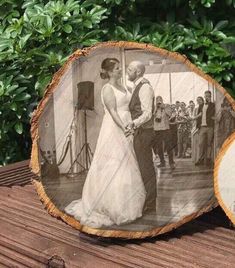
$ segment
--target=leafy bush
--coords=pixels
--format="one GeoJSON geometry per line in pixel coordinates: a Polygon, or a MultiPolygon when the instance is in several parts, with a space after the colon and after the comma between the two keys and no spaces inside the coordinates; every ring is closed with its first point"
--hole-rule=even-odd
{"type": "Polygon", "coordinates": [[[5,164],[28,158],[30,150],[29,120],[33,110],[42,96],[44,88],[50,80],[53,74],[65,61],[70,54],[78,48],[94,44],[99,41],[116,40],[130,40],[151,43],[159,47],[184,54],[194,63],[205,72],[210,74],[235,96],[235,84],[233,80],[235,65],[234,55],[235,49],[235,0],[215,1],[217,0],[166,0],[162,1],[150,0],[69,0],[65,1],[23,0],[0,0],[0,121],[0,164],[5,164]]]}

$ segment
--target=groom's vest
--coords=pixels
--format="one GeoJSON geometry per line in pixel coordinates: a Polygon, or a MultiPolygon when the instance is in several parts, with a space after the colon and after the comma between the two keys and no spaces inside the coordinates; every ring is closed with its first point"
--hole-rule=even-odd
{"type": "MultiPolygon", "coordinates": [[[[136,87],[132,95],[132,97],[129,104],[129,108],[131,115],[132,120],[134,120],[140,116],[141,116],[143,112],[141,108],[141,102],[139,96],[139,92],[143,84],[144,85],[145,83],[149,84],[149,82],[147,81],[141,81],[136,87]]],[[[142,128],[153,128],[153,115],[152,118],[148,121],[141,125],[142,128]]],[[[152,111],[153,113],[154,105],[154,100],[153,98],[152,107],[152,111]]]]}

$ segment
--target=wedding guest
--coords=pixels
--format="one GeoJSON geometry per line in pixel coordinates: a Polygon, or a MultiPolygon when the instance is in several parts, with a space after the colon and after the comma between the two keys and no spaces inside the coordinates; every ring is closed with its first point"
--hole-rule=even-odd
{"type": "Polygon", "coordinates": [[[188,147],[190,131],[190,119],[186,108],[186,104],[183,102],[181,102],[180,108],[181,108],[177,117],[178,129],[178,147],[179,145],[178,152],[179,150],[178,158],[186,158],[186,152],[188,147]]]}
{"type": "Polygon", "coordinates": [[[199,142],[199,131],[198,118],[202,116],[202,115],[203,114],[198,111],[202,109],[202,105],[204,104],[204,100],[203,97],[199,96],[198,96],[196,101],[197,103],[197,108],[196,106],[194,110],[194,114],[191,118],[192,128],[191,134],[192,146],[192,159],[195,164],[198,160],[199,150],[198,146],[199,142]]]}
{"type": "Polygon", "coordinates": [[[195,164],[196,166],[203,165],[205,160],[207,166],[211,166],[212,162],[212,161],[211,157],[214,134],[214,130],[215,110],[215,105],[211,100],[211,92],[209,91],[205,91],[204,96],[205,102],[200,108],[198,111],[199,115],[201,112],[201,116],[198,119],[197,126],[198,124],[199,132],[199,158],[198,160],[195,164]]]}
{"type": "Polygon", "coordinates": [[[180,106],[180,101],[176,101],[175,105],[176,109],[176,111],[177,115],[178,115],[181,109],[180,106]]]}
{"type": "Polygon", "coordinates": [[[194,116],[195,108],[195,104],[193,100],[190,100],[189,103],[189,107],[188,105],[187,111],[189,115],[190,119],[191,118],[194,116]]]}
{"type": "Polygon", "coordinates": [[[192,119],[194,120],[195,128],[199,130],[200,126],[200,119],[199,119],[202,115],[202,108],[204,104],[204,100],[202,96],[198,96],[197,98],[197,102],[198,106],[196,107],[194,111],[194,115],[192,119]]]}
{"type": "Polygon", "coordinates": [[[171,139],[171,147],[175,156],[179,155],[178,154],[178,141],[177,126],[176,119],[177,117],[176,108],[175,104],[172,104],[171,107],[171,117],[169,119],[170,131],[171,139]]]}
{"type": "Polygon", "coordinates": [[[164,143],[167,152],[171,169],[174,169],[173,153],[171,143],[170,127],[169,122],[169,117],[170,119],[172,113],[170,105],[164,104],[163,99],[161,96],[157,96],[156,99],[156,103],[154,115],[154,123],[155,139],[153,149],[154,149],[154,153],[159,155],[160,161],[160,165],[159,163],[158,167],[165,167],[165,163],[163,145],[164,143]]]}
{"type": "MultiPolygon", "coordinates": [[[[191,158],[192,154],[192,135],[193,125],[195,121],[193,120],[191,120],[189,126],[190,127],[189,131],[190,133],[189,132],[188,146],[188,150],[189,148],[191,152],[190,155],[191,158]]],[[[189,116],[190,119],[193,119],[195,111],[195,104],[193,100],[190,100],[189,102],[189,106],[187,108],[187,112],[189,116]]]]}
{"type": "MultiPolygon", "coordinates": [[[[176,117],[177,118],[179,114],[180,110],[181,112],[180,104],[181,102],[177,100],[175,103],[176,117]]],[[[178,147],[179,149],[178,143],[179,139],[178,134],[178,124],[177,127],[177,157],[178,155],[178,147]]]]}
{"type": "Polygon", "coordinates": [[[218,143],[219,149],[223,144],[223,143],[235,130],[235,112],[232,107],[232,105],[231,105],[226,97],[225,96],[221,105],[221,109],[220,109],[218,114],[216,118],[216,120],[218,123],[218,143]]]}

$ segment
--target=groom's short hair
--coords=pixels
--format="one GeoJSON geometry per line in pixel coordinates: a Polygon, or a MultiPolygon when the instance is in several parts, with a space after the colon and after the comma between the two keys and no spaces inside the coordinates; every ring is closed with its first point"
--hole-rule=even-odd
{"type": "Polygon", "coordinates": [[[129,64],[136,67],[136,70],[137,68],[140,72],[140,76],[143,76],[145,72],[145,65],[140,61],[133,61],[129,64]]]}

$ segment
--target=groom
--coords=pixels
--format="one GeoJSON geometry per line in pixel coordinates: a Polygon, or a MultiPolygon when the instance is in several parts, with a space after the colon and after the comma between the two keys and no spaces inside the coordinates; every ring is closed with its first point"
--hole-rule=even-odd
{"type": "Polygon", "coordinates": [[[131,114],[132,120],[126,127],[128,129],[132,132],[134,131],[134,148],[139,166],[142,178],[145,186],[146,192],[146,199],[144,208],[144,212],[148,211],[155,210],[156,204],[156,176],[154,167],[153,162],[152,151],[152,147],[154,135],[153,126],[153,113],[154,97],[154,93],[149,81],[143,77],[145,71],[145,67],[142,62],[138,61],[133,61],[128,65],[127,71],[128,79],[134,83],[134,87],[132,93],[132,97],[129,104],[129,109],[131,114]]]}

